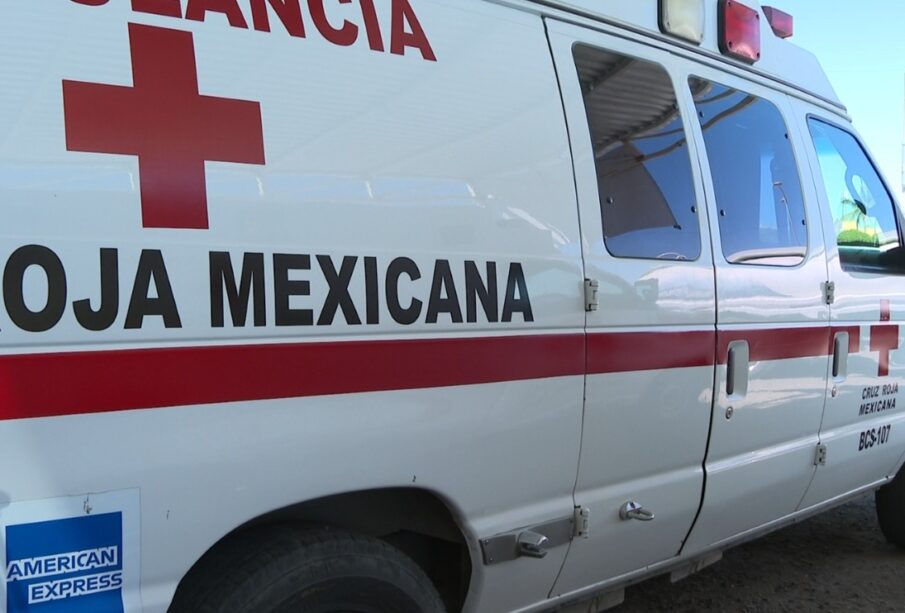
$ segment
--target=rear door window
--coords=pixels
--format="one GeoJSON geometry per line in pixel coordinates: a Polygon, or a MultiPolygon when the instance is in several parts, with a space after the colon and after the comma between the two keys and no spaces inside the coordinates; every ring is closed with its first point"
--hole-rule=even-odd
{"type": "Polygon", "coordinates": [[[590,130],[597,174],[604,239],[607,250],[615,257],[680,260],[697,260],[701,251],[701,239],[688,144],[673,84],[666,70],[658,64],[578,44],[573,50],[590,130]]]}
{"type": "Polygon", "coordinates": [[[692,77],[690,83],[704,139],[714,187],[723,255],[730,264],[794,266],[802,262],[807,254],[807,231],[801,183],[786,124],[777,107],[765,99],[708,80],[692,77]]]}

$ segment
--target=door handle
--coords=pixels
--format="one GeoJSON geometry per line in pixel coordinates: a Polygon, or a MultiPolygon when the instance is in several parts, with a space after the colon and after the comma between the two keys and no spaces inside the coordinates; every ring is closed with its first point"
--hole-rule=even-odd
{"type": "Polygon", "coordinates": [[[749,363],[749,346],[747,341],[741,340],[730,342],[728,350],[726,390],[727,396],[743,396],[747,395],[749,363]]]}
{"type": "Polygon", "coordinates": [[[833,378],[837,380],[844,380],[847,376],[847,366],[849,351],[849,344],[850,340],[848,332],[839,332],[835,334],[832,373],[833,378]]]}
{"type": "Polygon", "coordinates": [[[545,557],[548,552],[546,548],[549,542],[548,537],[539,533],[529,530],[520,533],[517,538],[518,551],[520,555],[539,559],[545,557]]]}
{"type": "Polygon", "coordinates": [[[620,510],[620,518],[623,520],[637,520],[646,522],[655,520],[655,514],[636,502],[631,501],[624,504],[620,510]]]}

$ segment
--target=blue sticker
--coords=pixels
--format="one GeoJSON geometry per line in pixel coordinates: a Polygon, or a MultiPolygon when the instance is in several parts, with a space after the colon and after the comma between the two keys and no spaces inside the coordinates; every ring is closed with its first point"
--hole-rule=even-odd
{"type": "Polygon", "coordinates": [[[7,613],[123,613],[123,545],[122,512],[118,512],[64,519],[6,526],[6,565],[7,613]]]}

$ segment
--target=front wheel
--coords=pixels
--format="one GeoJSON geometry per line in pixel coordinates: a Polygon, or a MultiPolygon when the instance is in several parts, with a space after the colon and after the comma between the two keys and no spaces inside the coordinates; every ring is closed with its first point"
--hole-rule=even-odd
{"type": "Polygon", "coordinates": [[[181,586],[169,613],[407,613],[443,613],[445,609],[441,599],[428,577],[413,561],[400,551],[380,540],[336,530],[302,528],[282,526],[253,532],[236,539],[219,553],[216,560],[186,577],[190,585],[181,586]]]}
{"type": "Polygon", "coordinates": [[[878,516],[882,532],[889,542],[901,548],[905,548],[905,469],[903,469],[893,481],[880,489],[876,493],[876,504],[878,516]]]}

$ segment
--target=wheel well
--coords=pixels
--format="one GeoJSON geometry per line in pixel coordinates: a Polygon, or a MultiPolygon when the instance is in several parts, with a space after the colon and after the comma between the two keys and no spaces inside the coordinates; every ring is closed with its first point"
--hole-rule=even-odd
{"type": "Polygon", "coordinates": [[[434,584],[443,599],[448,611],[460,611],[468,591],[472,568],[468,545],[462,531],[449,508],[439,497],[429,491],[411,488],[395,488],[352,492],[311,500],[270,512],[245,523],[225,536],[212,546],[192,567],[180,582],[177,593],[196,576],[202,575],[202,570],[206,565],[215,563],[221,549],[239,534],[274,524],[299,523],[339,528],[382,539],[405,553],[422,568],[434,584]]]}

